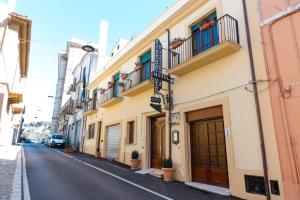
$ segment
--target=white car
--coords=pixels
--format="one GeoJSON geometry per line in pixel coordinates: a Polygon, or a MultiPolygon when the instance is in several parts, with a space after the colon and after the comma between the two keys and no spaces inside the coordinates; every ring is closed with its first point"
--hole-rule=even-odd
{"type": "Polygon", "coordinates": [[[48,142],[49,146],[52,147],[60,147],[64,148],[65,146],[65,140],[61,134],[52,134],[48,142]]]}

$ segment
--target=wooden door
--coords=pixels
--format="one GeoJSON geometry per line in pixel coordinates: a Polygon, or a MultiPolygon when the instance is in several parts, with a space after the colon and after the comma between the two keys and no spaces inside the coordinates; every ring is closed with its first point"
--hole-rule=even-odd
{"type": "Polygon", "coordinates": [[[162,162],[165,157],[165,147],[166,143],[165,138],[165,117],[160,117],[158,118],[152,118],[151,123],[151,168],[158,168],[158,169],[162,168],[162,162]]]}
{"type": "Polygon", "coordinates": [[[192,122],[190,128],[191,157],[192,179],[194,181],[200,182],[226,187],[229,185],[228,180],[227,164],[226,151],[224,132],[223,119],[218,119],[214,120],[208,120],[202,121],[192,122]]]}

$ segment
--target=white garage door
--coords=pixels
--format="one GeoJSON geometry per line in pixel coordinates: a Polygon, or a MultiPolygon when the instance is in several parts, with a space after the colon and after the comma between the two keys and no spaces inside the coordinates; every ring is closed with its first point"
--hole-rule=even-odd
{"type": "Polygon", "coordinates": [[[119,150],[120,132],[120,124],[116,124],[118,125],[109,126],[107,129],[107,136],[106,153],[106,157],[113,159],[118,159],[119,150]]]}

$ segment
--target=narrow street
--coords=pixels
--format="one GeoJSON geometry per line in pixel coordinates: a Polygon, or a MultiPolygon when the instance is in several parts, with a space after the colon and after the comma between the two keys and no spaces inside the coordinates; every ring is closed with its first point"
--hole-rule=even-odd
{"type": "Polygon", "coordinates": [[[80,163],[41,145],[24,145],[27,172],[30,195],[32,200],[45,199],[43,200],[64,199],[112,199],[161,199],[161,198],[150,193],[137,188],[103,173],[101,173],[90,167],[83,165],[80,163]]]}
{"type": "Polygon", "coordinates": [[[24,148],[28,181],[31,200],[48,199],[70,199],[74,200],[79,199],[144,199],[197,199],[232,200],[237,198],[231,197],[225,197],[218,195],[193,189],[178,182],[166,182],[151,176],[136,174],[127,168],[103,159],[96,159],[92,157],[76,153],[71,154],[72,158],[65,155],[56,149],[51,149],[39,144],[25,144],[24,148]]]}

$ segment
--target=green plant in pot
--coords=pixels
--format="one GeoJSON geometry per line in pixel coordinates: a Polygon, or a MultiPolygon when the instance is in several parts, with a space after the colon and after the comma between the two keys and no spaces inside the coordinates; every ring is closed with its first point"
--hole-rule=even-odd
{"type": "Polygon", "coordinates": [[[174,179],[175,172],[175,168],[173,166],[173,162],[171,158],[167,158],[169,159],[164,159],[163,162],[163,167],[162,169],[165,182],[166,181],[173,181],[174,179]]]}
{"type": "Polygon", "coordinates": [[[73,152],[73,148],[72,145],[69,144],[69,140],[68,139],[65,141],[66,145],[65,143],[65,148],[64,149],[65,153],[72,153],[73,152]]]}
{"type": "Polygon", "coordinates": [[[132,170],[136,170],[138,169],[139,161],[139,152],[137,150],[133,150],[131,154],[131,161],[130,159],[131,163],[131,168],[132,170]]]}
{"type": "Polygon", "coordinates": [[[99,158],[100,156],[101,158],[101,152],[100,147],[97,147],[95,157],[99,158]]]}

